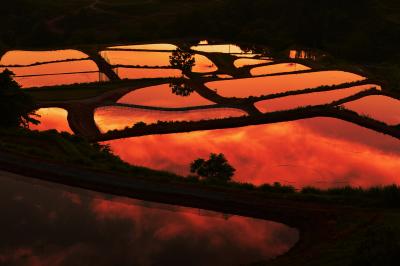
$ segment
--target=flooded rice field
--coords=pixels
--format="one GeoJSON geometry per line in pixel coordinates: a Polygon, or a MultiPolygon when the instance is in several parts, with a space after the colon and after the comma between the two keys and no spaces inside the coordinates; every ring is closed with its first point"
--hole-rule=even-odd
{"type": "Polygon", "coordinates": [[[1,209],[8,214],[2,217],[0,231],[2,238],[0,249],[0,264],[5,265],[84,265],[88,263],[88,258],[98,258],[97,265],[126,265],[132,262],[139,265],[207,265],[214,264],[223,265],[244,264],[268,260],[285,253],[296,244],[299,238],[299,233],[296,229],[275,222],[255,219],[202,210],[129,199],[38,181],[9,173],[0,172],[1,209]]]}
{"type": "Polygon", "coordinates": [[[234,181],[254,183],[258,185],[277,182],[299,188],[309,186],[324,188],[344,186],[348,185],[368,187],[378,185],[400,183],[397,173],[400,169],[400,142],[396,139],[375,132],[347,122],[330,118],[316,118],[268,125],[253,126],[241,128],[165,135],[157,135],[117,140],[106,142],[122,159],[136,165],[141,165],[155,169],[171,171],[183,175],[189,174],[189,164],[196,159],[207,157],[209,153],[223,153],[229,161],[237,170],[234,181]],[[158,148],[161,142],[163,149],[158,148]]]}
{"type": "Polygon", "coordinates": [[[218,119],[233,117],[239,117],[247,115],[244,111],[231,108],[232,109],[224,108],[213,108],[185,111],[164,111],[148,110],[137,108],[115,107],[103,107],[96,110],[94,115],[96,123],[100,130],[105,133],[111,130],[119,130],[124,129],[127,127],[131,127],[137,123],[155,124],[159,121],[167,122],[178,121],[194,121],[218,119]]]}
{"type": "Polygon", "coordinates": [[[85,121],[93,121],[93,127],[97,128],[100,140],[111,131],[122,132],[117,138],[105,141],[114,153],[131,164],[169,171],[182,175],[189,175],[189,163],[200,157],[206,157],[211,153],[223,153],[236,169],[235,181],[259,184],[278,182],[296,187],[313,186],[324,188],[349,185],[365,187],[390,184],[400,184],[397,174],[400,166],[400,143],[396,134],[400,119],[399,98],[384,94],[379,84],[372,83],[363,75],[342,70],[320,70],[315,62],[314,54],[308,51],[291,51],[286,63],[276,63],[267,55],[259,55],[235,45],[201,43],[193,48],[195,64],[189,73],[171,67],[170,56],[178,46],[166,43],[125,45],[113,46],[98,52],[100,58],[91,58],[76,50],[48,51],[10,51],[1,58],[2,69],[7,67],[15,73],[16,79],[24,88],[84,82],[119,81],[99,72],[106,67],[119,78],[128,80],[157,79],[160,83],[152,84],[142,80],[142,86],[134,85],[114,86],[94,97],[76,102],[87,109],[79,118],[80,110],[75,110],[73,120],[75,127],[68,126],[67,111],[61,108],[43,108],[38,111],[42,124],[31,128],[41,130],[54,129],[71,132],[85,136],[86,125],[76,128],[85,121]],[[129,133],[135,133],[135,126],[178,121],[189,122],[172,134],[166,134],[174,125],[170,123],[161,123],[155,132],[140,136],[130,137],[129,133]],[[337,116],[310,113],[313,107],[339,112],[337,116]],[[276,123],[258,121],[280,116],[276,123]],[[161,135],[157,135],[165,124],[168,130],[161,135]],[[209,130],[204,121],[215,121],[209,130]],[[196,129],[201,121],[204,129],[200,131],[196,129]],[[313,60],[313,68],[309,67],[309,60],[313,60]]]}
{"type": "Polygon", "coordinates": [[[349,82],[353,82],[362,80],[365,78],[352,73],[340,71],[319,71],[321,72],[316,72],[275,76],[271,76],[220,81],[206,83],[206,86],[216,91],[220,95],[224,97],[229,97],[244,98],[252,96],[256,97],[258,96],[282,93],[299,90],[303,90],[311,88],[315,88],[321,86],[331,86],[349,82]]]}

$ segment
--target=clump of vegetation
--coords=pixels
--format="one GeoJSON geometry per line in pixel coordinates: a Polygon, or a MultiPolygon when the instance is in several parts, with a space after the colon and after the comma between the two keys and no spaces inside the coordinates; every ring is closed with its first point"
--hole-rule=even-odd
{"type": "Polygon", "coordinates": [[[198,159],[191,163],[190,168],[191,173],[196,174],[206,180],[213,183],[226,183],[232,181],[232,178],[236,170],[229,164],[227,160],[223,154],[211,154],[208,160],[202,159],[203,158],[198,159]]]}
{"type": "Polygon", "coordinates": [[[268,184],[264,184],[259,187],[259,191],[260,190],[264,192],[283,193],[295,193],[296,191],[295,187],[291,186],[287,186],[283,185],[278,182],[276,182],[272,185],[268,184]]]}
{"type": "Polygon", "coordinates": [[[35,115],[35,104],[31,96],[25,93],[21,89],[20,85],[13,79],[14,73],[13,73],[7,69],[0,73],[0,114],[1,112],[0,121],[0,126],[5,127],[20,127],[18,126],[28,127],[30,123],[37,124],[40,122],[33,118],[35,115]]]}
{"type": "Polygon", "coordinates": [[[171,56],[170,57],[170,63],[173,68],[181,69],[183,73],[190,73],[192,69],[195,64],[195,60],[194,53],[190,51],[186,51],[180,48],[178,48],[174,51],[173,51],[171,56]]]}

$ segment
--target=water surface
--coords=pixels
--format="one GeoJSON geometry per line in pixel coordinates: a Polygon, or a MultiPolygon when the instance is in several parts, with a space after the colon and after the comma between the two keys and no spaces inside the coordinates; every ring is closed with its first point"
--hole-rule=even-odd
{"type": "Polygon", "coordinates": [[[234,61],[234,65],[237,69],[238,68],[251,65],[264,64],[273,62],[272,60],[258,59],[252,59],[242,58],[234,61]]]}
{"type": "Polygon", "coordinates": [[[288,96],[279,98],[261,101],[255,104],[256,108],[265,113],[267,112],[271,112],[295,109],[299,107],[328,104],[351,96],[363,91],[373,88],[381,88],[376,85],[363,85],[361,86],[356,86],[348,88],[329,91],[308,93],[299,95],[288,96]]]}
{"type": "Polygon", "coordinates": [[[285,253],[298,241],[299,235],[297,230],[278,223],[200,210],[117,197],[34,180],[0,171],[0,206],[4,213],[1,220],[0,232],[2,239],[0,246],[0,265],[44,265],[49,266],[92,265],[95,260],[97,266],[117,265],[121,266],[136,265],[236,265],[270,259],[285,253]]]}
{"type": "Polygon", "coordinates": [[[81,73],[75,74],[77,73],[51,75],[35,76],[20,77],[16,77],[15,80],[24,88],[39,87],[50,86],[69,85],[81,83],[90,83],[108,81],[107,76],[100,72],[95,73],[81,73]]]}
{"type": "MultiPolygon", "coordinates": [[[[170,67],[170,57],[173,53],[165,52],[157,52],[135,51],[102,51],[101,53],[102,57],[112,65],[138,66],[157,67],[170,67]]],[[[205,56],[196,54],[195,57],[195,65],[192,70],[193,72],[202,73],[215,72],[218,68],[213,64],[214,63],[205,56]]]]}
{"type": "Polygon", "coordinates": [[[266,75],[279,73],[294,72],[299,71],[310,70],[310,68],[306,66],[300,64],[294,63],[283,63],[281,64],[277,64],[265,66],[257,67],[251,69],[251,75],[255,76],[262,75],[266,75]]]}
{"type": "MultiPolygon", "coordinates": [[[[24,67],[8,67],[7,69],[11,70],[17,77],[25,76],[44,75],[48,74],[69,73],[86,72],[95,71],[99,71],[98,67],[93,61],[89,60],[83,60],[79,61],[61,62],[53,63],[49,63],[40,65],[24,67]]],[[[0,68],[1,72],[4,68],[0,68]]]]}
{"type": "Polygon", "coordinates": [[[34,118],[40,121],[40,125],[35,125],[31,124],[29,129],[42,131],[55,129],[56,130],[60,132],[68,132],[72,134],[73,133],[69,126],[67,118],[68,114],[68,113],[65,109],[59,108],[42,108],[36,111],[36,113],[41,117],[38,117],[34,118]]]}
{"type": "Polygon", "coordinates": [[[156,44],[146,44],[132,45],[128,45],[118,46],[108,47],[111,49],[118,49],[145,50],[149,50],[168,51],[173,51],[177,49],[178,48],[176,45],[163,43],[160,43],[156,44]]]}
{"type": "Polygon", "coordinates": [[[320,71],[318,72],[282,75],[250,78],[226,80],[206,83],[206,86],[211,89],[216,90],[219,95],[226,97],[230,97],[245,98],[251,96],[259,96],[286,92],[318,87],[324,85],[338,85],[344,83],[364,80],[365,78],[352,73],[341,71],[320,71]]]}
{"type": "Polygon", "coordinates": [[[41,62],[48,62],[65,60],[72,59],[81,59],[88,58],[88,56],[80,51],[74,50],[68,49],[70,50],[41,51],[22,51],[16,50],[7,52],[1,57],[0,61],[0,65],[28,65],[41,62]]]}
{"type": "Polygon", "coordinates": [[[121,79],[132,79],[153,78],[177,78],[182,76],[182,71],[181,71],[177,69],[171,69],[149,68],[127,68],[119,67],[115,69],[115,71],[121,79]]]}
{"type": "Polygon", "coordinates": [[[234,180],[256,184],[279,182],[292,185],[299,188],[310,185],[323,188],[349,185],[366,187],[378,185],[400,184],[399,174],[400,168],[400,141],[391,137],[375,132],[347,122],[331,118],[314,118],[296,121],[246,127],[242,128],[206,131],[166,135],[158,135],[116,140],[107,142],[115,153],[127,162],[157,169],[168,170],[183,175],[189,174],[189,164],[195,159],[208,157],[210,153],[224,153],[229,161],[237,170],[234,180]],[[172,150],[175,156],[170,156],[172,150]],[[160,150],[160,142],[163,148],[160,150]]]}
{"type": "Polygon", "coordinates": [[[247,113],[238,109],[228,108],[215,108],[180,112],[176,111],[164,111],[146,110],[137,108],[117,107],[102,107],[95,110],[95,121],[101,132],[107,132],[111,130],[121,130],[130,127],[139,122],[143,122],[147,124],[153,124],[159,121],[194,121],[226,118],[231,117],[238,117],[246,115],[247,113]]]}
{"type": "Polygon", "coordinates": [[[169,84],[163,84],[161,85],[153,86],[135,90],[127,94],[118,101],[118,103],[131,104],[137,105],[157,107],[174,108],[209,105],[214,104],[214,103],[206,99],[201,96],[196,92],[191,93],[189,96],[180,96],[173,93],[171,88],[169,84]]]}
{"type": "Polygon", "coordinates": [[[389,97],[381,95],[373,95],[371,96],[367,96],[355,101],[344,104],[346,108],[354,111],[362,115],[366,115],[372,118],[386,123],[390,125],[400,125],[400,101],[396,99],[389,97]]]}
{"type": "MultiPolygon", "coordinates": [[[[220,44],[210,45],[206,44],[208,45],[199,45],[191,47],[192,50],[197,51],[215,53],[220,53],[239,54],[246,54],[246,52],[242,50],[239,46],[232,44],[220,44]]],[[[252,53],[247,53],[250,54],[252,53]]]]}

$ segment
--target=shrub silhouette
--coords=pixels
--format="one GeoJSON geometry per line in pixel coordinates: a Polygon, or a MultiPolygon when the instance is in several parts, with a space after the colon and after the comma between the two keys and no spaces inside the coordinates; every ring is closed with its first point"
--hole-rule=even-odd
{"type": "Polygon", "coordinates": [[[225,183],[231,181],[234,174],[236,170],[229,164],[227,160],[223,154],[211,154],[208,160],[203,159],[201,158],[196,160],[192,163],[190,167],[191,173],[196,174],[210,182],[225,183]]]}
{"type": "Polygon", "coordinates": [[[172,67],[180,69],[183,73],[187,73],[191,72],[192,69],[195,64],[195,62],[194,53],[189,51],[185,51],[179,48],[177,48],[172,54],[170,57],[170,63],[172,67]]]}
{"type": "Polygon", "coordinates": [[[37,124],[40,122],[35,119],[31,117],[35,115],[35,112],[34,114],[35,106],[33,99],[27,94],[22,91],[20,85],[13,79],[14,73],[6,69],[0,75],[0,114],[1,112],[0,121],[0,126],[5,127],[20,127],[18,126],[28,127],[30,123],[37,124]]]}

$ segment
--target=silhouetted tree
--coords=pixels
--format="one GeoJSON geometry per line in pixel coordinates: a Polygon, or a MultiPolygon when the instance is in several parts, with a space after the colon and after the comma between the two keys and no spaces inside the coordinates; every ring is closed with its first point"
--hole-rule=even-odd
{"type": "Polygon", "coordinates": [[[194,89],[186,83],[184,79],[178,79],[180,80],[175,80],[171,81],[169,85],[172,90],[172,93],[176,94],[176,95],[185,97],[191,95],[194,91],[194,89]]]}
{"type": "Polygon", "coordinates": [[[172,67],[180,69],[184,73],[192,72],[191,71],[192,69],[195,64],[195,60],[194,53],[192,52],[183,50],[179,48],[177,48],[172,54],[170,57],[170,63],[172,67]]]}
{"type": "Polygon", "coordinates": [[[33,100],[29,95],[22,91],[20,85],[13,79],[14,73],[6,69],[0,75],[0,126],[7,127],[20,127],[18,126],[28,127],[30,123],[37,124],[40,122],[30,116],[35,116],[34,109],[35,111],[35,105],[33,100]]]}
{"type": "Polygon", "coordinates": [[[196,160],[192,163],[190,167],[191,173],[196,174],[205,179],[209,181],[216,182],[230,182],[236,170],[229,164],[227,160],[223,154],[211,154],[209,159],[207,160],[201,158],[196,160]]]}

